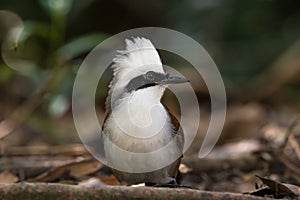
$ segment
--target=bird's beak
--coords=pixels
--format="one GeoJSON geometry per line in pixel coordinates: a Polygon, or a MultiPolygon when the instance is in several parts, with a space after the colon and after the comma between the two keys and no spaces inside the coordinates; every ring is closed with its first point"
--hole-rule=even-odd
{"type": "Polygon", "coordinates": [[[165,74],[164,78],[158,83],[162,85],[171,84],[176,84],[189,82],[189,80],[184,77],[180,77],[171,75],[167,73],[168,74],[165,74]]]}

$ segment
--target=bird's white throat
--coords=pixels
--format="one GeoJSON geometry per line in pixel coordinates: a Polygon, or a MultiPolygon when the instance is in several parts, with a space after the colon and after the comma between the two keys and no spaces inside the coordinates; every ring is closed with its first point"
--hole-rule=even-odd
{"type": "Polygon", "coordinates": [[[141,138],[147,138],[152,137],[158,134],[165,129],[169,122],[168,115],[160,100],[164,92],[165,88],[160,86],[157,86],[139,90],[138,90],[125,96],[114,103],[115,106],[112,110],[112,115],[115,122],[120,129],[126,134],[134,137],[141,138]]]}

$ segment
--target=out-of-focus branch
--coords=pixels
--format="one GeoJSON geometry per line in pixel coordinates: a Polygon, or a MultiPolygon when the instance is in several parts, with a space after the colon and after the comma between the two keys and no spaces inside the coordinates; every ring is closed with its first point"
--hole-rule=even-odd
{"type": "Polygon", "coordinates": [[[61,80],[66,70],[65,66],[67,61],[62,61],[56,65],[53,69],[47,81],[45,81],[44,85],[41,87],[32,95],[9,116],[4,120],[0,122],[0,139],[4,138],[6,136],[12,132],[24,122],[28,117],[43,101],[45,94],[51,92],[57,87],[61,80]]]}
{"type": "Polygon", "coordinates": [[[35,200],[44,199],[64,199],[62,200],[70,199],[74,200],[81,199],[120,199],[149,199],[153,200],[158,199],[206,199],[217,200],[221,199],[236,200],[258,200],[262,199],[267,200],[272,198],[263,197],[265,198],[250,195],[229,193],[225,192],[212,192],[181,188],[166,188],[146,187],[134,188],[136,187],[118,186],[106,186],[95,188],[91,188],[59,184],[31,183],[19,183],[17,184],[8,184],[0,186],[0,198],[8,200],[13,199],[37,199],[35,200]]]}
{"type": "Polygon", "coordinates": [[[292,122],[287,129],[286,133],[285,134],[285,139],[281,145],[280,148],[281,151],[283,151],[283,150],[286,146],[289,140],[289,139],[297,125],[300,123],[300,114],[298,114],[294,120],[292,122]]]}

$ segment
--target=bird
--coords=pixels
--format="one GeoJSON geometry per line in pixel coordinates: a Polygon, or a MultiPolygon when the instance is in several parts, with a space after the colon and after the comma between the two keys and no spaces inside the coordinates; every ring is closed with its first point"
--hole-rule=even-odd
{"type": "Polygon", "coordinates": [[[104,121],[102,130],[103,146],[107,164],[111,167],[112,173],[121,184],[130,185],[144,183],[149,186],[170,184],[177,185],[180,183],[180,176],[179,167],[183,153],[184,141],[184,134],[179,122],[166,106],[161,103],[161,99],[165,91],[169,84],[176,84],[190,82],[187,78],[172,75],[164,71],[162,62],[158,52],[150,40],[143,37],[134,37],[130,39],[125,39],[125,50],[118,50],[116,55],[112,62],[113,76],[109,85],[109,89],[105,104],[106,110],[106,116],[104,121]]]}

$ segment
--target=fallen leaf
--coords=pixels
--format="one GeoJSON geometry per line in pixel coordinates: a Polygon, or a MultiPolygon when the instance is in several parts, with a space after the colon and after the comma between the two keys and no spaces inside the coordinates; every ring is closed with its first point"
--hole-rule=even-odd
{"type": "Polygon", "coordinates": [[[91,174],[97,171],[102,168],[103,165],[98,161],[96,160],[89,160],[89,161],[78,163],[75,164],[70,166],[70,176],[75,178],[79,178],[89,174],[91,174]]]}
{"type": "Polygon", "coordinates": [[[108,175],[110,176],[106,176],[100,177],[100,179],[104,184],[111,185],[120,185],[119,181],[112,175],[108,175]]]}
{"type": "Polygon", "coordinates": [[[57,179],[60,179],[66,175],[73,178],[79,178],[86,175],[93,173],[101,169],[103,165],[98,161],[93,159],[85,159],[87,160],[77,161],[61,166],[57,167],[34,178],[29,180],[29,181],[34,182],[49,182],[53,181],[57,179]]]}
{"type": "Polygon", "coordinates": [[[289,184],[285,184],[269,179],[261,177],[257,175],[256,175],[267,187],[260,188],[250,193],[251,195],[260,196],[272,195],[273,196],[276,198],[283,198],[287,197],[294,198],[299,197],[299,187],[294,185],[289,184]]]}
{"type": "Polygon", "coordinates": [[[7,183],[16,183],[19,179],[17,176],[7,171],[3,171],[5,172],[0,173],[0,184],[7,183]]]}

